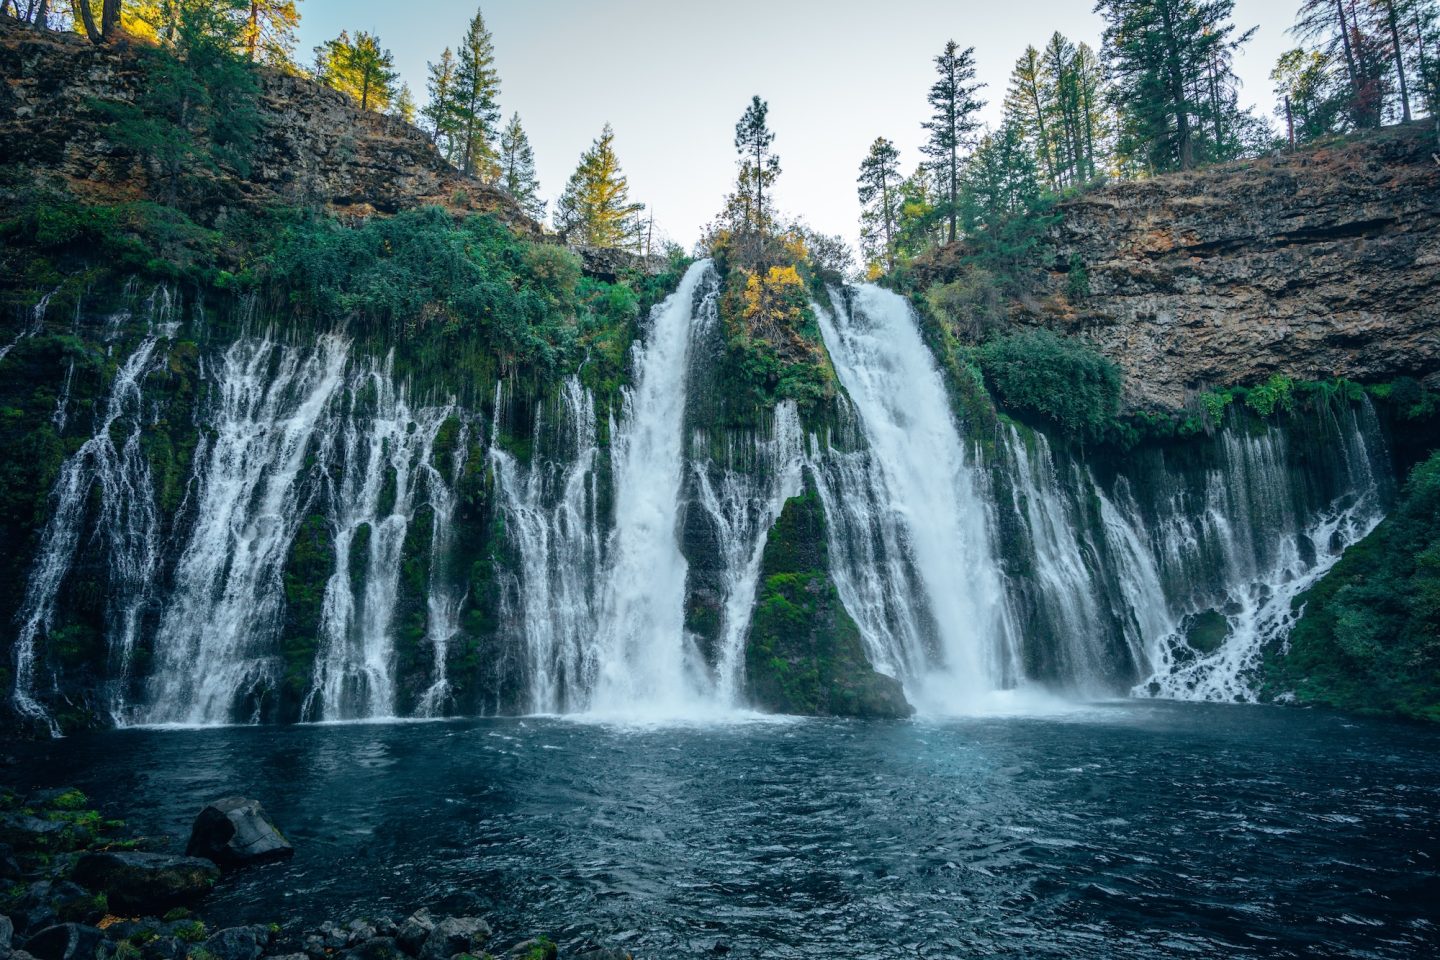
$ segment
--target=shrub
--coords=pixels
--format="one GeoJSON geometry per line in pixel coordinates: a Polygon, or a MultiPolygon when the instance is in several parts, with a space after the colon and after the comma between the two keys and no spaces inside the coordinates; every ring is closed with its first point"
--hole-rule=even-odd
{"type": "Polygon", "coordinates": [[[978,342],[1004,321],[1006,314],[1003,294],[994,277],[986,270],[972,263],[965,263],[960,268],[956,279],[948,283],[932,285],[925,293],[925,300],[932,313],[960,337],[971,342],[978,342]]]}
{"type": "Polygon", "coordinates": [[[993,339],[980,348],[976,354],[987,385],[1002,404],[1018,412],[1030,414],[1055,424],[1066,436],[1079,440],[1102,440],[1119,411],[1123,381],[1118,367],[1082,342],[1043,330],[1028,330],[993,339]]]}

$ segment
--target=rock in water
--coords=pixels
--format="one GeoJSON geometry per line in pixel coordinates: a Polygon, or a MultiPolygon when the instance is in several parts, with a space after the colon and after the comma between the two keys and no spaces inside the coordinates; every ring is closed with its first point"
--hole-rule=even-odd
{"type": "Polygon", "coordinates": [[[12,953],[12,938],[14,931],[12,923],[8,916],[0,915],[0,960],[8,960],[12,953]]]}
{"type": "Polygon", "coordinates": [[[165,854],[126,852],[87,853],[77,862],[72,875],[77,882],[93,890],[104,892],[112,909],[131,913],[157,913],[196,901],[210,892],[219,876],[219,870],[208,860],[190,856],[180,857],[165,854]]]}
{"type": "Polygon", "coordinates": [[[457,954],[473,953],[478,951],[490,937],[492,932],[488,923],[482,919],[469,917],[446,918],[436,924],[421,949],[420,960],[449,960],[457,954]]]}
{"type": "Polygon", "coordinates": [[[216,801],[206,806],[196,818],[186,850],[187,855],[203,857],[228,869],[285,859],[293,855],[293,848],[268,817],[258,801],[237,797],[232,797],[216,801]]]}
{"type": "Polygon", "coordinates": [[[217,960],[259,960],[272,938],[268,927],[256,925],[244,927],[229,928],[219,931],[203,942],[202,949],[217,960]]]}
{"type": "Polygon", "coordinates": [[[73,923],[67,923],[46,928],[28,939],[25,944],[26,951],[38,960],[94,960],[97,951],[104,941],[104,933],[97,928],[73,923]]]}

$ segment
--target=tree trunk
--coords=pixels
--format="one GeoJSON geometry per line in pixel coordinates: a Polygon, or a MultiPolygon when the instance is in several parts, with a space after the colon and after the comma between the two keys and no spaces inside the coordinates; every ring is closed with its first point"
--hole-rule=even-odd
{"type": "Polygon", "coordinates": [[[248,31],[247,39],[248,57],[252,63],[256,61],[259,43],[259,0],[251,0],[248,21],[248,31]]]}
{"type": "Polygon", "coordinates": [[[1403,54],[1403,48],[1400,37],[1394,4],[1394,0],[1385,0],[1386,11],[1392,39],[1394,59],[1399,83],[1399,88],[1402,105],[1402,121],[1408,123],[1411,119],[1411,114],[1403,54]]]}
{"type": "Polygon", "coordinates": [[[1161,5],[1163,26],[1165,31],[1164,41],[1166,50],[1168,79],[1176,117],[1176,131],[1179,161],[1182,170],[1189,170],[1194,166],[1193,148],[1184,78],[1176,43],[1170,3],[1162,0],[1161,5]]]}
{"type": "Polygon", "coordinates": [[[1359,78],[1358,70],[1350,40],[1350,30],[1344,9],[1343,0],[1336,0],[1336,9],[1340,22],[1340,31],[1350,84],[1352,100],[1358,101],[1360,95],[1359,78]]]}
{"type": "Polygon", "coordinates": [[[104,39],[96,25],[89,0],[72,0],[72,8],[75,12],[75,19],[82,23],[87,37],[93,44],[98,44],[104,39]]]}
{"type": "Polygon", "coordinates": [[[121,0],[104,0],[102,7],[101,33],[103,38],[108,41],[114,39],[120,29],[121,15],[121,0]]]}
{"type": "Polygon", "coordinates": [[[38,30],[48,29],[49,0],[38,0],[32,21],[32,26],[38,30]]]}

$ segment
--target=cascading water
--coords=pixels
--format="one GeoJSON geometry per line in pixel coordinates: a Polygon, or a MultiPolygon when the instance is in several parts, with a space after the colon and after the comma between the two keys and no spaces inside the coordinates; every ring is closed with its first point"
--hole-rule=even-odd
{"type": "MultiPolygon", "coordinates": [[[[1151,639],[1153,675],[1135,688],[1137,694],[1180,699],[1227,701],[1255,699],[1253,681],[1267,647],[1283,643],[1298,616],[1293,602],[1329,571],[1345,549],[1364,538],[1383,518],[1389,483],[1385,470],[1375,466],[1386,461],[1383,438],[1368,398],[1355,405],[1345,404],[1338,414],[1330,407],[1324,471],[1338,478],[1337,491],[1330,500],[1319,502],[1293,479],[1286,434],[1272,425],[1255,434],[1233,425],[1221,436],[1219,465],[1207,476],[1203,509],[1195,509],[1184,491],[1165,500],[1162,514],[1150,524],[1154,566],[1161,581],[1176,585],[1171,621],[1212,609],[1225,617],[1226,635],[1215,650],[1196,650],[1175,631],[1151,639]]],[[[1132,513],[1131,529],[1145,530],[1145,521],[1132,513]]]]}
{"type": "MultiPolygon", "coordinates": [[[[721,564],[723,604],[715,661],[716,702],[723,706],[740,707],[745,646],[755,601],[761,564],[770,529],[778,519],[787,500],[802,493],[803,439],[797,406],[791,401],[781,402],[775,409],[771,436],[767,439],[729,437],[723,466],[707,460],[691,460],[696,502],[708,519],[721,564]]],[[[708,439],[701,433],[694,438],[695,448],[705,448],[708,439]]]]}
{"type": "Polygon", "coordinates": [[[98,528],[108,546],[112,564],[110,645],[118,688],[128,674],[138,618],[157,559],[157,525],[149,467],[139,446],[144,428],[142,386],[145,375],[150,371],[159,339],[147,335],[120,368],[111,387],[104,413],[93,436],[63,464],[51,498],[53,504],[29,578],[19,617],[21,627],[14,646],[16,667],[12,701],[20,715],[47,724],[56,736],[60,731],[35,697],[37,639],[50,630],[59,591],[71,567],[83,530],[87,503],[95,486],[101,491],[98,528]],[[123,423],[129,428],[122,446],[115,445],[123,423]]]}
{"type": "Polygon", "coordinates": [[[174,587],[157,629],[148,703],[134,712],[134,719],[147,723],[205,724],[257,719],[259,697],[277,681],[279,667],[274,642],[283,605],[281,571],[309,498],[301,476],[343,377],[349,346],[345,340],[326,335],[307,354],[266,340],[238,340],[225,354],[217,375],[213,438],[195,457],[196,512],[174,575],[174,587]]]}
{"type": "Polygon", "coordinates": [[[341,424],[328,444],[335,454],[337,473],[328,496],[334,545],[334,568],[325,590],[321,623],[321,646],[304,715],[317,720],[392,718],[396,712],[394,627],[405,542],[415,514],[422,484],[438,482],[438,475],[429,466],[437,433],[454,408],[450,406],[412,411],[387,362],[363,368],[346,388],[350,407],[336,418],[341,424]]]}
{"type": "Polygon", "coordinates": [[[31,310],[28,322],[17,336],[8,344],[0,346],[0,361],[4,360],[7,355],[23,340],[37,335],[44,327],[45,318],[48,311],[49,304],[55,294],[59,292],[59,287],[43,296],[31,310]]]}
{"type": "MultiPolygon", "coordinates": [[[[897,605],[895,611],[913,623],[890,635],[916,642],[924,638],[925,649],[892,650],[883,662],[901,665],[907,689],[928,709],[942,711],[975,709],[992,692],[1013,683],[1016,675],[1016,636],[994,559],[980,484],[960,437],[941,375],[922,339],[909,305],[898,295],[867,284],[851,291],[847,302],[832,296],[833,312],[817,309],[823,337],[840,379],[855,404],[873,459],[868,481],[872,509],[894,511],[904,531],[889,538],[904,547],[918,575],[928,616],[897,605]]],[[[854,584],[865,579],[864,573],[842,572],[836,579],[854,584]]],[[[850,610],[863,627],[869,612],[850,610]]],[[[843,548],[833,554],[842,559],[854,553],[843,548]]]]}
{"type": "Polygon", "coordinates": [[[706,669],[688,641],[683,624],[687,565],[678,543],[677,528],[685,462],[683,428],[692,341],[697,324],[714,323],[719,288],[714,267],[707,259],[690,266],[676,292],[652,312],[648,338],[634,349],[634,385],[625,392],[623,421],[613,435],[614,528],[607,543],[607,570],[599,607],[598,639],[584,665],[587,676],[593,678],[590,706],[598,711],[670,715],[686,715],[707,697],[706,669]]]}
{"type": "Polygon", "coordinates": [[[595,637],[595,583],[599,575],[603,545],[597,514],[596,472],[598,448],[594,399],[574,376],[564,384],[553,425],[538,415],[531,444],[536,457],[526,466],[501,446],[498,419],[505,399],[498,385],[495,404],[497,417],[489,452],[509,536],[521,560],[516,583],[518,606],[515,616],[527,662],[530,712],[548,713],[582,709],[589,693],[582,667],[586,650],[595,637]]]}
{"type": "Polygon", "coordinates": [[[419,716],[432,717],[442,716],[452,697],[452,689],[448,677],[448,656],[450,645],[460,631],[460,612],[466,598],[457,588],[449,564],[452,555],[455,514],[458,502],[457,488],[466,464],[469,435],[469,422],[459,418],[454,448],[450,458],[448,476],[428,460],[423,464],[433,517],[430,551],[430,572],[427,605],[426,639],[432,650],[432,685],[421,695],[417,708],[419,716]]]}

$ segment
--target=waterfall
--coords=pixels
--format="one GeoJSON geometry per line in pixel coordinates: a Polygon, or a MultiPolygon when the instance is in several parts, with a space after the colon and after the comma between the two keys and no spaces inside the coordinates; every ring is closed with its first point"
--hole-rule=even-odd
{"type": "Polygon", "coordinates": [[[467,597],[455,589],[453,573],[448,567],[452,548],[458,485],[465,468],[468,452],[469,422],[460,418],[454,448],[450,460],[448,477],[428,461],[423,465],[433,516],[430,550],[430,570],[427,610],[426,640],[432,650],[432,684],[420,697],[417,709],[419,716],[432,717],[443,715],[452,693],[448,677],[448,655],[450,643],[460,633],[460,611],[467,597]]]}
{"type": "Polygon", "coordinates": [[[504,397],[497,384],[496,419],[489,455],[510,541],[517,550],[520,566],[517,579],[519,640],[525,651],[529,685],[529,710],[540,714],[582,709],[589,693],[582,667],[586,652],[596,636],[595,582],[600,575],[603,544],[597,516],[596,473],[598,447],[594,399],[573,376],[564,383],[553,427],[538,414],[532,436],[533,461],[526,466],[501,446],[498,420],[504,397]]]}
{"type": "MultiPolygon", "coordinates": [[[[1334,495],[1319,500],[1295,480],[1285,432],[1270,424],[1257,434],[1232,425],[1220,438],[1218,464],[1206,477],[1203,504],[1198,510],[1186,491],[1164,498],[1151,538],[1158,577],[1176,587],[1169,618],[1172,625],[1211,608],[1225,617],[1226,636],[1215,651],[1195,650],[1174,627],[1151,639],[1152,676],[1135,688],[1137,694],[1190,700],[1246,701],[1255,699],[1254,678],[1268,648],[1282,648],[1299,614],[1294,602],[1330,570],[1346,548],[1364,538],[1383,518],[1389,483],[1386,471],[1375,467],[1388,459],[1375,414],[1367,398],[1336,413],[1331,410],[1321,469],[1336,479],[1334,495]]],[[[1137,531],[1145,530],[1145,520],[1132,510],[1128,526],[1137,531]]]]}
{"type": "Polygon", "coordinates": [[[31,310],[28,324],[24,326],[19,334],[10,343],[0,347],[0,361],[4,360],[8,353],[23,340],[37,335],[42,331],[49,304],[54,295],[60,291],[58,287],[44,295],[31,310]]]}
{"type": "Polygon", "coordinates": [[[706,694],[705,668],[689,645],[683,625],[687,565],[676,537],[685,461],[683,427],[693,328],[715,321],[719,283],[709,260],[691,265],[676,292],[652,312],[648,338],[634,348],[634,384],[624,392],[623,416],[612,442],[615,518],[607,549],[608,568],[601,590],[597,642],[584,668],[594,680],[591,707],[600,710],[674,715],[689,713],[706,694]]]}
{"type": "MultiPolygon", "coordinates": [[[[722,614],[715,660],[716,700],[721,706],[739,707],[742,687],[745,643],[757,592],[760,569],[769,532],[779,517],[787,500],[802,493],[803,439],[797,408],[793,401],[783,401],[775,409],[771,434],[768,439],[728,436],[725,465],[692,459],[696,504],[704,512],[715,535],[715,546],[721,562],[722,614]]],[[[695,448],[706,448],[708,439],[698,432],[694,442],[695,448]]]]}
{"type": "MultiPolygon", "coordinates": [[[[955,425],[943,379],[922,339],[910,307],[900,296],[868,284],[851,291],[849,304],[832,296],[833,312],[818,308],[822,333],[840,379],[855,404],[873,460],[865,482],[870,487],[872,510],[893,511],[902,529],[889,538],[903,546],[916,571],[928,617],[912,607],[896,610],[911,621],[900,633],[909,641],[923,640],[924,649],[895,650],[887,659],[907,669],[901,676],[913,698],[934,711],[975,709],[988,694],[1012,682],[1016,657],[1016,636],[993,553],[981,485],[955,425]]],[[[864,630],[868,610],[850,610],[864,630]]],[[[847,573],[836,578],[856,583],[866,575],[847,573]]]]}
{"type": "Polygon", "coordinates": [[[214,435],[195,456],[196,515],[175,569],[173,592],[162,614],[154,642],[154,666],[148,703],[134,714],[145,723],[218,723],[258,719],[261,697],[277,683],[280,665],[274,654],[283,602],[281,571],[310,496],[301,477],[318,439],[323,447],[334,439],[317,435],[342,380],[349,344],[338,337],[325,336],[307,353],[263,339],[238,340],[225,353],[214,385],[217,395],[210,431],[214,435]]]}
{"type": "Polygon", "coordinates": [[[158,556],[155,507],[150,472],[140,446],[144,426],[141,388],[159,341],[154,335],[145,337],[117,372],[94,435],[65,461],[51,496],[52,510],[39,542],[39,550],[29,575],[19,617],[21,627],[14,646],[16,670],[12,702],[20,715],[48,725],[55,736],[60,730],[35,697],[37,639],[50,630],[59,591],[71,567],[82,532],[92,489],[100,487],[99,531],[108,547],[111,560],[110,645],[120,687],[128,673],[138,620],[158,556]],[[122,422],[129,425],[122,445],[117,449],[116,437],[122,430],[122,422]]]}
{"type": "Polygon", "coordinates": [[[1114,628],[1102,606],[1106,597],[1099,577],[1100,559],[1086,534],[1086,525],[1068,493],[1080,485],[1076,476],[1063,483],[1047,439],[1040,432],[1025,433],[1012,424],[1002,434],[1012,494],[1011,506],[1028,536],[1027,564],[1035,588],[1034,605],[1039,615],[1031,630],[1030,645],[1044,651],[1038,659],[1049,660],[1048,675],[1076,692],[1103,693],[1110,668],[1107,642],[1114,628]]]}
{"type": "Polygon", "coordinates": [[[436,407],[413,411],[394,380],[389,359],[384,365],[365,365],[347,385],[348,408],[336,417],[340,425],[327,445],[335,453],[337,474],[328,497],[335,563],[326,587],[322,608],[321,643],[304,715],[318,720],[392,718],[396,712],[394,628],[406,538],[415,515],[421,486],[433,475],[430,465],[435,438],[454,407],[436,407]]]}

